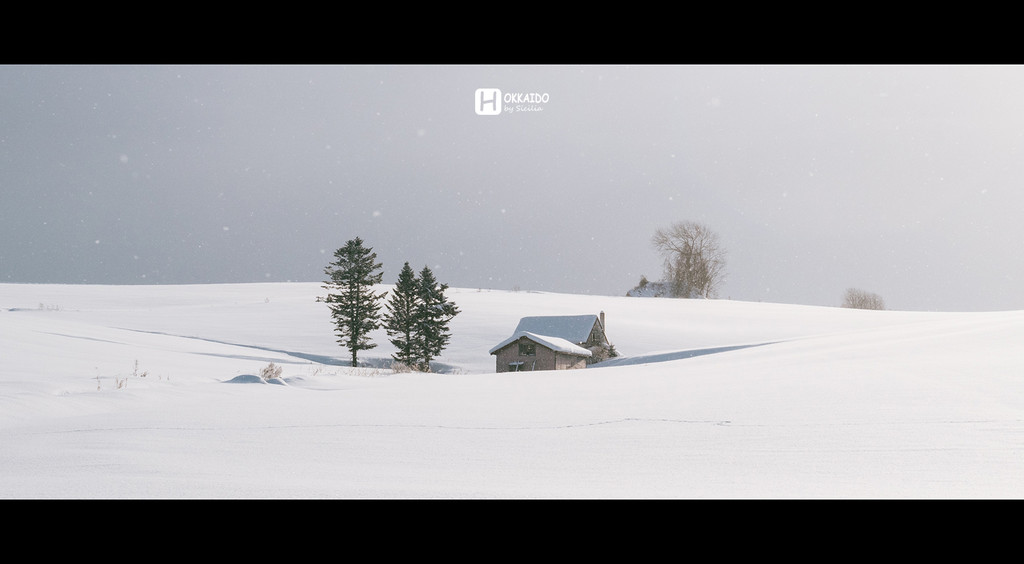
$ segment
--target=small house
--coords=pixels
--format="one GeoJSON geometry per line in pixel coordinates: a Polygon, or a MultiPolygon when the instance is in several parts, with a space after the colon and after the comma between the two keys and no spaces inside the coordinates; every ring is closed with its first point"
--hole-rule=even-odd
{"type": "Polygon", "coordinates": [[[605,319],[602,311],[600,315],[538,316],[522,318],[512,335],[488,351],[496,357],[496,372],[577,369],[608,358],[611,348],[605,333],[605,319]]]}

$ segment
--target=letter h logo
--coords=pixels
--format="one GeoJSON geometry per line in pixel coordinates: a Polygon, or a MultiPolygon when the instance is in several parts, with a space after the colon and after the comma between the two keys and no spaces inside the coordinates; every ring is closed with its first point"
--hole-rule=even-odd
{"type": "Polygon", "coordinates": [[[501,112],[501,93],[500,89],[492,88],[478,88],[475,94],[475,110],[477,115],[499,115],[501,112]]]}

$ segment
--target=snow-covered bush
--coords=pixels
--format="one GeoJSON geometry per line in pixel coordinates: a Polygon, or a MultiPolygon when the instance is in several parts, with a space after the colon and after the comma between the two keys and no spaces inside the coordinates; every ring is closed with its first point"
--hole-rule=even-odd
{"type": "Polygon", "coordinates": [[[666,284],[660,281],[654,282],[649,281],[643,274],[637,286],[626,292],[626,297],[668,297],[668,288],[666,284]]]}
{"type": "Polygon", "coordinates": [[[261,370],[260,375],[261,378],[266,381],[271,379],[280,378],[283,369],[279,366],[277,366],[272,362],[271,362],[261,370]]]}

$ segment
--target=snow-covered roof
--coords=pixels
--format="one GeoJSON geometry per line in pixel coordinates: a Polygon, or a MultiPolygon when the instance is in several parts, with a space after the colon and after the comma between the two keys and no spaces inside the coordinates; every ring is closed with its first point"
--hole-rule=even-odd
{"type": "Polygon", "coordinates": [[[494,354],[501,349],[513,343],[521,338],[525,337],[554,351],[588,357],[592,356],[592,352],[571,342],[561,338],[544,335],[540,335],[525,331],[518,331],[514,334],[489,350],[489,354],[494,354]]]}
{"type": "Polygon", "coordinates": [[[526,332],[560,338],[573,343],[583,343],[587,341],[594,326],[599,320],[598,316],[593,314],[585,315],[555,316],[535,316],[522,318],[516,328],[515,333],[526,332]]]}

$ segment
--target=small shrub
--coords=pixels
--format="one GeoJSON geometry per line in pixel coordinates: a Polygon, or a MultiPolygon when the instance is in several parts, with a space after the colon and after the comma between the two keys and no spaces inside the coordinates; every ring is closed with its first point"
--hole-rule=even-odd
{"type": "Polygon", "coordinates": [[[395,361],[390,366],[391,370],[396,373],[408,373],[413,372],[418,370],[408,364],[401,362],[395,361]]]}
{"type": "Polygon", "coordinates": [[[278,378],[280,377],[283,369],[279,366],[276,366],[272,361],[260,371],[260,377],[264,380],[268,380],[278,378]]]}
{"type": "Polygon", "coordinates": [[[880,310],[885,310],[884,299],[877,294],[850,287],[845,293],[842,307],[859,309],[880,310]]]}

